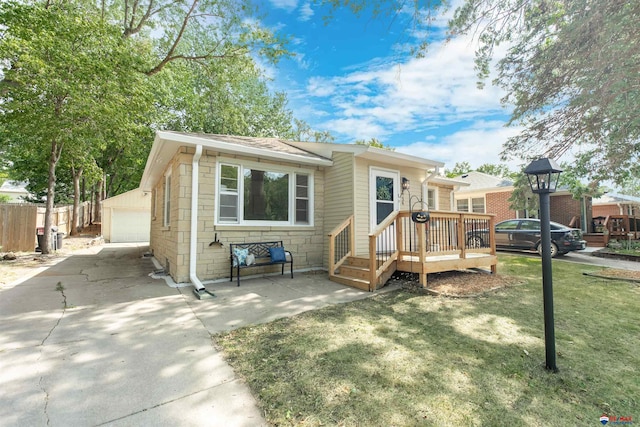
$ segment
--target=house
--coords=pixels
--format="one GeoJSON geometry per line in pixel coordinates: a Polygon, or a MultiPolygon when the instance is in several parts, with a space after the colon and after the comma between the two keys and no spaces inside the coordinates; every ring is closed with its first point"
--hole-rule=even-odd
{"type": "MultiPolygon", "coordinates": [[[[466,187],[456,189],[454,196],[456,211],[465,212],[493,213],[497,222],[512,218],[537,217],[537,212],[516,211],[511,208],[509,200],[514,190],[514,185],[512,181],[502,178],[489,175],[484,173],[473,171],[460,176],[455,179],[468,183],[466,187]]],[[[551,221],[582,229],[584,233],[588,232],[592,217],[592,196],[584,196],[576,200],[567,189],[559,189],[554,193],[550,194],[550,215],[551,221]]]]}
{"type": "Polygon", "coordinates": [[[8,203],[25,203],[25,199],[30,195],[27,189],[26,190],[27,183],[15,181],[7,180],[0,187],[0,194],[9,197],[8,203]]]}
{"type": "Polygon", "coordinates": [[[624,215],[640,217],[640,197],[631,196],[610,192],[612,193],[607,193],[598,198],[593,199],[593,217],[606,217],[610,215],[624,215]]]}
{"type": "Polygon", "coordinates": [[[150,234],[151,213],[151,192],[145,192],[139,188],[105,199],[102,203],[102,217],[101,231],[106,242],[116,243],[125,242],[148,242],[150,234]]]}
{"type": "MultiPolygon", "coordinates": [[[[282,240],[285,248],[293,253],[295,271],[326,270],[336,265],[336,247],[328,236],[346,222],[350,223],[347,254],[377,257],[377,253],[393,254],[386,267],[397,261],[401,250],[407,258],[417,251],[416,240],[410,239],[414,248],[405,248],[400,239],[424,229],[401,223],[399,212],[404,211],[404,222],[412,210],[424,210],[427,202],[440,210],[451,211],[453,188],[461,183],[440,177],[438,173],[444,163],[364,145],[282,141],[275,138],[258,138],[159,131],[156,135],[141,181],[140,190],[151,193],[150,248],[155,258],[176,282],[191,282],[199,290],[203,280],[229,279],[230,264],[229,243],[282,240]],[[372,250],[372,233],[383,225],[387,239],[373,244],[378,246],[372,250]]],[[[249,274],[275,272],[274,266],[251,269],[249,274]]],[[[455,233],[463,244],[464,232],[461,227],[455,233]]],[[[456,254],[466,257],[464,248],[458,247],[456,254]]],[[[378,285],[358,285],[373,290],[378,285]]],[[[460,216],[449,214],[449,221],[460,216]]]]}
{"type": "Polygon", "coordinates": [[[593,212],[592,229],[590,233],[595,239],[596,237],[603,247],[608,244],[610,239],[621,239],[623,240],[640,238],[640,198],[616,193],[607,193],[598,198],[593,200],[593,212]]]}

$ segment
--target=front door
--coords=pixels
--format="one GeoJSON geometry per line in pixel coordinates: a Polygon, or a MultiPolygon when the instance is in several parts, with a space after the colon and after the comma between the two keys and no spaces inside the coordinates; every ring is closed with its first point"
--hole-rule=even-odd
{"type": "MultiPolygon", "coordinates": [[[[370,175],[370,204],[371,232],[391,213],[399,209],[398,197],[399,191],[399,173],[395,171],[371,168],[370,175]]],[[[378,240],[378,244],[377,251],[395,251],[395,230],[392,225],[392,229],[378,240]]]]}

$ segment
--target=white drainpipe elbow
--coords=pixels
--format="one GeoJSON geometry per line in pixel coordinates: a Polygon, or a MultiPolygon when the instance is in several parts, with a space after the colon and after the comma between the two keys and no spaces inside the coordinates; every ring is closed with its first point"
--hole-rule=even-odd
{"type": "Polygon", "coordinates": [[[205,288],[201,281],[197,277],[196,272],[197,250],[198,211],[199,165],[199,161],[202,154],[202,145],[197,145],[195,153],[192,162],[191,211],[190,245],[189,277],[196,291],[200,292],[205,290],[205,288]]]}

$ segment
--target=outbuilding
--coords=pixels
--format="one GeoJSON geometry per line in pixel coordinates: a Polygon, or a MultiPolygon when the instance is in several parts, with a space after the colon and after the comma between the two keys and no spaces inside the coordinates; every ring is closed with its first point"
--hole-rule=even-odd
{"type": "Polygon", "coordinates": [[[148,242],[150,238],[150,225],[151,197],[149,193],[144,192],[138,188],[122,194],[106,199],[102,203],[102,230],[103,236],[106,242],[116,243],[129,242],[148,242]]]}

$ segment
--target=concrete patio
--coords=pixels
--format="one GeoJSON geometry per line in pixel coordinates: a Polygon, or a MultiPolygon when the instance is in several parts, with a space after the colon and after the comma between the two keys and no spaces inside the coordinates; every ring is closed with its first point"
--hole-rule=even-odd
{"type": "Polygon", "coordinates": [[[155,269],[152,260],[143,256],[147,249],[146,245],[126,244],[109,244],[80,251],[33,275],[0,290],[0,381],[3,391],[0,397],[0,418],[2,426],[163,426],[259,426],[266,424],[248,388],[235,374],[217,350],[211,335],[247,325],[265,322],[325,306],[369,297],[374,294],[346,287],[329,281],[325,273],[300,273],[293,279],[285,275],[243,280],[240,287],[231,282],[206,285],[217,298],[198,300],[189,288],[171,288],[163,281],[148,276],[155,269]]]}

